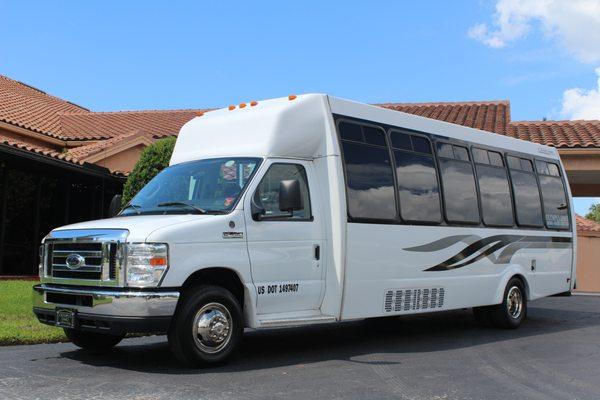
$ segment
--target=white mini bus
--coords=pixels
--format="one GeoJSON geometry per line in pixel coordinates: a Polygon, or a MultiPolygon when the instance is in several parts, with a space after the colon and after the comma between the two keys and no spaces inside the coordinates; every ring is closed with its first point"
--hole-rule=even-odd
{"type": "Polygon", "coordinates": [[[186,365],[204,365],[225,360],[240,342],[244,328],[283,327],[471,308],[481,325],[516,329],[527,315],[527,301],[556,294],[569,294],[574,286],[576,234],[568,182],[558,154],[554,148],[470,128],[319,94],[309,94],[243,104],[205,113],[182,126],[169,166],[157,175],[115,217],[56,228],[44,240],[40,250],[40,284],[34,287],[33,310],[41,322],[63,327],[68,337],[82,349],[107,349],[117,344],[126,333],[166,333],[174,355],[186,365]]]}

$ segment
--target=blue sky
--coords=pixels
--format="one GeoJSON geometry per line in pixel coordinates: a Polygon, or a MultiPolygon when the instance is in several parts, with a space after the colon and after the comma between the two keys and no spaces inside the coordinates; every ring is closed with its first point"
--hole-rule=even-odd
{"type": "Polygon", "coordinates": [[[149,1],[45,2],[3,2],[0,29],[0,73],[40,88],[47,92],[97,111],[218,107],[249,100],[283,96],[291,93],[324,92],[364,102],[412,102],[510,99],[513,120],[554,119],[565,118],[563,93],[570,88],[593,88],[596,80],[594,58],[578,56],[556,35],[547,34],[548,21],[528,13],[526,34],[514,38],[513,32],[502,30],[503,46],[485,44],[495,23],[497,1],[418,1],[304,1],[300,2],[250,1],[155,2],[149,1]],[[479,22],[489,27],[476,38],[470,31],[479,22]]]}

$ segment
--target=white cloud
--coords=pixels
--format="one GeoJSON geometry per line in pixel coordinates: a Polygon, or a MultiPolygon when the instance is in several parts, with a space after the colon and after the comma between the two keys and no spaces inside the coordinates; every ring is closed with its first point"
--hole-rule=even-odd
{"type": "Polygon", "coordinates": [[[562,107],[561,114],[569,119],[600,119],[600,68],[596,68],[595,71],[598,77],[597,85],[595,89],[586,90],[578,88],[567,89],[563,94],[562,107]]]}
{"type": "Polygon", "coordinates": [[[571,54],[582,62],[593,63],[600,61],[600,0],[497,0],[495,8],[494,20],[491,27],[486,24],[480,23],[471,27],[468,32],[469,36],[491,47],[498,48],[504,47],[508,44],[524,37],[531,31],[535,23],[540,24],[543,32],[547,37],[555,40],[571,54]]]}

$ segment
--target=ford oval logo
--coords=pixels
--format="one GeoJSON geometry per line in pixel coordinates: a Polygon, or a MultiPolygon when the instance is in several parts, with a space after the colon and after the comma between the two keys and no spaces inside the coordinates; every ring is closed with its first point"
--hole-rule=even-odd
{"type": "Polygon", "coordinates": [[[67,256],[66,261],[66,266],[70,269],[77,269],[82,266],[85,265],[85,258],[82,256],[78,254],[71,254],[67,256]]]}

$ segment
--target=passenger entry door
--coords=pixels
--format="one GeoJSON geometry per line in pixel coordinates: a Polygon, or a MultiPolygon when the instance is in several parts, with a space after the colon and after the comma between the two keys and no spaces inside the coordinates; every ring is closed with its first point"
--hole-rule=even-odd
{"type": "Polygon", "coordinates": [[[292,311],[313,310],[320,308],[323,293],[324,279],[324,233],[314,174],[311,162],[283,160],[268,160],[260,171],[266,171],[249,190],[244,203],[248,249],[253,280],[257,296],[257,308],[258,314],[280,313],[292,311]],[[283,185],[291,185],[300,191],[299,208],[291,212],[280,209],[280,193],[283,185]]]}

